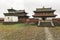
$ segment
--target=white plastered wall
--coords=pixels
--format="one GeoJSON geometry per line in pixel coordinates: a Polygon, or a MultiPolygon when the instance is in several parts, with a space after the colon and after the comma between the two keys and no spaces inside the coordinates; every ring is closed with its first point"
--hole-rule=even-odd
{"type": "Polygon", "coordinates": [[[5,22],[18,22],[18,16],[5,16],[4,21],[5,22]]]}
{"type": "Polygon", "coordinates": [[[46,18],[46,20],[51,20],[55,18],[56,17],[50,17],[46,18]]]}

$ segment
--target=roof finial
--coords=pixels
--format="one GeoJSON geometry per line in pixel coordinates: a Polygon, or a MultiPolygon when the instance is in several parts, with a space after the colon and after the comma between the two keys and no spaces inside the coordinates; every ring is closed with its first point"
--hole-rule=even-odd
{"type": "Polygon", "coordinates": [[[44,5],[43,8],[45,8],[44,5]]]}
{"type": "Polygon", "coordinates": [[[13,9],[13,7],[10,8],[13,9]]]}

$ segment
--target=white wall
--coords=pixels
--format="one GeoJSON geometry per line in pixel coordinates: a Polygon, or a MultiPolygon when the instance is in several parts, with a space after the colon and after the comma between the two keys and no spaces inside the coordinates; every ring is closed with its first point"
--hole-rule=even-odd
{"type": "Polygon", "coordinates": [[[5,16],[4,21],[5,22],[18,22],[18,16],[5,16]]]}
{"type": "MultiPolygon", "coordinates": [[[[48,17],[44,20],[51,20],[55,18],[56,17],[48,17]]],[[[41,16],[39,19],[39,17],[35,17],[35,19],[36,19],[42,20],[41,16]]]]}
{"type": "Polygon", "coordinates": [[[51,20],[55,18],[53,17],[50,17],[46,18],[46,20],[51,20]]]}

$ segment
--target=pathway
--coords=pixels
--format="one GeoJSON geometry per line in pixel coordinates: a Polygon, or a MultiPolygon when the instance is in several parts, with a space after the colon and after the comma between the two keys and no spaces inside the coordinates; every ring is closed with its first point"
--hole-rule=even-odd
{"type": "Polygon", "coordinates": [[[45,27],[45,32],[46,40],[54,40],[53,36],[49,30],[49,28],[47,27],[45,27]]]}

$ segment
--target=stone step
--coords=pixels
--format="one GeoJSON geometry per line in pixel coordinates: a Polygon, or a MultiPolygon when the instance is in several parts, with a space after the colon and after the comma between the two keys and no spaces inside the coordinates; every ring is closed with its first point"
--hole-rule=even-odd
{"type": "Polygon", "coordinates": [[[40,26],[52,26],[51,22],[40,22],[40,26]]]}

